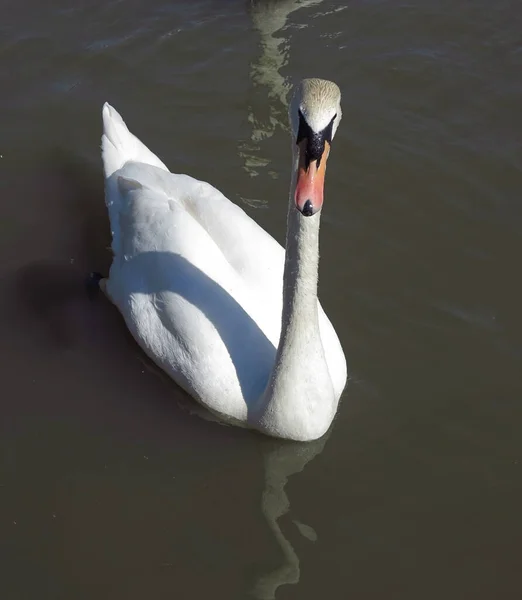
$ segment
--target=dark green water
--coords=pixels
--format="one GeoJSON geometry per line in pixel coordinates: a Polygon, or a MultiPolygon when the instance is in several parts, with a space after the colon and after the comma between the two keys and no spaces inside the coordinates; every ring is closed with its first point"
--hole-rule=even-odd
{"type": "Polygon", "coordinates": [[[0,596],[4,599],[152,599],[332,598],[377,599],[514,600],[522,597],[520,562],[522,539],[522,335],[520,265],[522,250],[522,117],[522,13],[516,3],[476,1],[222,2],[4,0],[0,5],[0,327],[2,389],[0,401],[0,596]],[[213,183],[281,241],[284,235],[290,156],[284,99],[291,84],[305,75],[334,79],[342,89],[344,117],[330,156],[321,233],[320,297],[343,342],[351,374],[333,429],[325,439],[309,445],[287,444],[204,420],[189,399],[145,360],[111,305],[87,298],[82,281],[90,270],[106,271],[111,259],[99,151],[102,103],[107,99],[121,112],[131,129],[173,169],[213,183]]]}

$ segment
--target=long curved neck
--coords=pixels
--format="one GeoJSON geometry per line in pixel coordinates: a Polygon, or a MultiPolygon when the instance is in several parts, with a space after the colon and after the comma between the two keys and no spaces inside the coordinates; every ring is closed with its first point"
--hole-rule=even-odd
{"type": "Polygon", "coordinates": [[[323,434],[331,420],[332,403],[334,395],[320,334],[317,292],[318,277],[320,212],[310,217],[303,216],[295,207],[295,174],[298,167],[295,156],[287,219],[286,251],[283,284],[283,303],[281,335],[274,365],[263,399],[260,423],[262,429],[269,425],[271,432],[275,431],[282,437],[304,440],[313,439],[323,434]]]}
{"type": "Polygon", "coordinates": [[[306,332],[319,335],[318,324],[317,292],[318,278],[320,212],[311,217],[305,217],[296,209],[292,196],[288,208],[285,262],[283,282],[283,299],[282,328],[278,354],[282,359],[291,345],[295,352],[295,346],[292,342],[299,338],[306,332]]]}

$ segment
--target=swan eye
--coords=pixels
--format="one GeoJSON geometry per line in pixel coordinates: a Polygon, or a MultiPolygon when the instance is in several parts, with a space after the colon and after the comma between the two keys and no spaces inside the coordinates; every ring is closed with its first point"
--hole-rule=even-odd
{"type": "Polygon", "coordinates": [[[331,146],[332,140],[333,128],[333,124],[337,116],[337,114],[335,114],[329,124],[323,131],[325,141],[327,141],[331,146]]]}
{"type": "Polygon", "coordinates": [[[299,127],[296,142],[298,145],[303,139],[308,138],[312,135],[312,131],[300,109],[298,112],[299,118],[299,127]]]}

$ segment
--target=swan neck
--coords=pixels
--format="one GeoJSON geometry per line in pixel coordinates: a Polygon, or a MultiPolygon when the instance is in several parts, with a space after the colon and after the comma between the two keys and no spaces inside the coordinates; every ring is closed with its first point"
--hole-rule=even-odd
{"type": "Polygon", "coordinates": [[[263,398],[260,428],[280,437],[298,440],[312,440],[322,436],[331,422],[335,403],[335,398],[320,334],[317,292],[318,278],[320,211],[312,216],[303,216],[295,206],[295,175],[291,185],[287,222],[286,248],[283,285],[283,304],[281,333],[274,366],[263,398]]]}
{"type": "Polygon", "coordinates": [[[299,157],[296,146],[294,145],[292,176],[289,194],[285,251],[285,261],[283,281],[283,299],[282,328],[279,349],[296,327],[300,329],[305,328],[309,330],[318,328],[317,293],[319,254],[319,233],[321,210],[312,216],[303,216],[296,207],[295,198],[299,157]]]}
{"type": "Polygon", "coordinates": [[[283,285],[283,305],[281,342],[285,340],[287,335],[292,332],[295,327],[303,328],[308,330],[317,328],[318,324],[317,295],[319,252],[319,236],[320,212],[310,217],[303,216],[296,208],[292,196],[290,200],[287,219],[287,229],[285,263],[283,285]]]}

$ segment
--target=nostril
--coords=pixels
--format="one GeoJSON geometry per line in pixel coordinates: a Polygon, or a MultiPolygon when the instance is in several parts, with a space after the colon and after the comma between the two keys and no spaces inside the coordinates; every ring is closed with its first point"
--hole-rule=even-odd
{"type": "Polygon", "coordinates": [[[312,216],[313,214],[313,207],[312,203],[310,199],[307,199],[305,203],[302,210],[302,214],[305,216],[312,216]]]}

